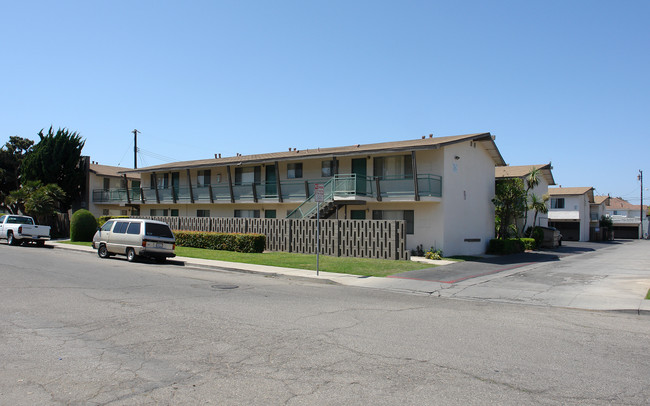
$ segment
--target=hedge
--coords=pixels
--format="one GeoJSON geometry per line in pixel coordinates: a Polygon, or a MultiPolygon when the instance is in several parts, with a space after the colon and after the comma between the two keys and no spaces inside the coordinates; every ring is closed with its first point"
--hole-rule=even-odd
{"type": "Polygon", "coordinates": [[[526,250],[531,250],[536,248],[536,240],[532,238],[510,238],[508,239],[494,239],[490,240],[487,252],[489,254],[493,254],[504,255],[524,252],[526,250]]]}
{"type": "Polygon", "coordinates": [[[129,216],[114,216],[107,215],[103,216],[100,216],[98,219],[98,226],[100,227],[104,225],[104,223],[111,219],[115,219],[130,218],[129,216]]]}
{"type": "Polygon", "coordinates": [[[174,231],[177,245],[186,247],[232,251],[247,253],[260,253],[264,251],[266,243],[266,236],[262,234],[223,233],[209,232],[174,231]]]}

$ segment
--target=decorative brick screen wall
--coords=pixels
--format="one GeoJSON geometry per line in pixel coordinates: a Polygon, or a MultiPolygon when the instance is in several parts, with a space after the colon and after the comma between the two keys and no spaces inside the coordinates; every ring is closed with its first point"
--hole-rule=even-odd
{"type": "MultiPolygon", "coordinates": [[[[321,255],[402,260],[409,260],[409,253],[406,248],[406,237],[405,220],[343,220],[327,219],[321,221],[320,233],[321,255]]],[[[311,254],[316,254],[317,219],[269,219],[247,218],[207,218],[185,217],[138,217],[152,219],[166,222],[174,230],[222,232],[223,233],[257,233],[266,235],[266,249],[270,251],[278,251],[311,254]]]]}

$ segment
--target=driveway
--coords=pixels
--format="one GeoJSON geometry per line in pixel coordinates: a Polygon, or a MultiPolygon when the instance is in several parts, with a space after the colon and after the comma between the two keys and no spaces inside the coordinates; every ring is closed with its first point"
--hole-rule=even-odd
{"type": "Polygon", "coordinates": [[[650,267],[647,254],[650,250],[650,241],[640,240],[631,240],[607,243],[571,243],[556,252],[543,252],[529,253],[508,258],[490,259],[474,262],[451,265],[448,270],[443,270],[438,278],[440,289],[435,292],[442,297],[469,299],[598,310],[614,310],[647,313],[650,309],[650,301],[643,300],[650,286],[650,267]]]}

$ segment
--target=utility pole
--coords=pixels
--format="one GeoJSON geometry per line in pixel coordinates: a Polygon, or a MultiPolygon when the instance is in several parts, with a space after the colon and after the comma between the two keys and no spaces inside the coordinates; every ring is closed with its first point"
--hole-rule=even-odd
{"type": "Polygon", "coordinates": [[[642,170],[639,170],[639,173],[638,178],[640,182],[640,200],[641,198],[640,205],[640,214],[641,232],[641,236],[642,240],[644,238],[643,221],[644,214],[643,205],[643,174],[642,170]]]}
{"type": "Polygon", "coordinates": [[[137,134],[141,131],[139,131],[136,129],[135,128],[132,132],[134,135],[134,169],[137,169],[137,155],[138,151],[137,142],[137,134]]]}

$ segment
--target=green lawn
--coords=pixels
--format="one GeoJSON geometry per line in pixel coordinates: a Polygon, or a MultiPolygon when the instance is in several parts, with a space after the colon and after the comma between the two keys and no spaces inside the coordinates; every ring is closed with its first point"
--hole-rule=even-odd
{"type": "Polygon", "coordinates": [[[649,289],[647,294],[646,295],[645,299],[648,300],[650,300],[650,289],[649,289]]]}
{"type": "MultiPolygon", "coordinates": [[[[181,247],[177,246],[175,252],[177,256],[185,257],[273,266],[312,270],[316,270],[316,255],[311,255],[277,252],[267,252],[260,254],[241,253],[237,252],[181,247]]],[[[435,267],[433,265],[408,261],[401,261],[340,257],[332,257],[320,255],[319,268],[322,272],[344,273],[367,276],[384,276],[407,271],[435,267]]],[[[91,246],[91,243],[72,242],[67,241],[63,243],[91,246]]]]}

